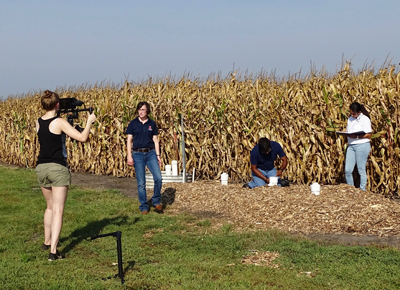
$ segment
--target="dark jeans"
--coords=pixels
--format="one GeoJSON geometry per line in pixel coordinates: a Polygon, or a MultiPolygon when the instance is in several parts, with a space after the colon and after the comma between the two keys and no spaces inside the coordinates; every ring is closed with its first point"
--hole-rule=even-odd
{"type": "Polygon", "coordinates": [[[154,194],[152,197],[152,204],[155,206],[161,203],[161,194],[162,180],[161,171],[158,162],[155,150],[154,149],[148,152],[137,152],[133,151],[132,154],[136,176],[138,188],[138,193],[140,205],[139,208],[142,211],[149,211],[149,206],[147,201],[146,188],[145,168],[147,167],[153,175],[154,185],[154,194]]]}

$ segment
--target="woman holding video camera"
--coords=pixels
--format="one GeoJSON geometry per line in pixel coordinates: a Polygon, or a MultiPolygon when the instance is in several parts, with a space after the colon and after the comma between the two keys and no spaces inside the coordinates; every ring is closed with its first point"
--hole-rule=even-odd
{"type": "Polygon", "coordinates": [[[73,127],[64,119],[59,117],[57,113],[60,108],[60,98],[56,93],[46,90],[41,98],[41,104],[46,113],[36,121],[36,127],[40,148],[36,169],[38,180],[47,203],[47,206],[44,215],[44,243],[41,249],[46,250],[50,248],[49,261],[57,260],[65,257],[58,252],[57,247],[62,226],[63,220],[63,213],[71,178],[67,162],[67,157],[65,143],[65,139],[66,135],[80,142],[87,142],[91,125],[96,119],[94,113],[88,115],[87,124],[81,133],[73,127]]]}
{"type": "Polygon", "coordinates": [[[367,159],[370,152],[370,139],[372,135],[371,121],[369,114],[363,105],[355,102],[350,105],[350,116],[347,123],[347,133],[365,132],[364,133],[354,134],[349,134],[347,138],[348,140],[348,145],[346,153],[345,174],[347,184],[354,186],[353,178],[352,174],[356,163],[360,177],[360,187],[364,192],[366,189],[367,180],[366,167],[367,159]]]}
{"type": "Polygon", "coordinates": [[[160,151],[158,137],[158,129],[156,123],[151,119],[148,116],[150,112],[150,105],[146,102],[140,102],[137,106],[138,117],[130,122],[126,131],[127,137],[127,162],[129,166],[134,166],[136,175],[138,190],[138,195],[140,204],[139,208],[142,214],[148,214],[149,208],[146,192],[145,167],[147,167],[153,175],[154,185],[154,194],[152,197],[152,202],[156,212],[161,213],[163,209],[161,202],[161,195],[162,179],[160,167],[161,165],[160,151]]]}

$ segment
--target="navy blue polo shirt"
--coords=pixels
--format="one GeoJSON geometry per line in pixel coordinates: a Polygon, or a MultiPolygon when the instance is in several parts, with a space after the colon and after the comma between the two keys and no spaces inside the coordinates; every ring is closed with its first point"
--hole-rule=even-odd
{"type": "Polygon", "coordinates": [[[158,129],[155,122],[149,118],[144,124],[140,121],[138,116],[130,122],[127,129],[125,133],[133,136],[133,149],[142,148],[154,148],[155,146],[153,139],[153,135],[154,136],[159,134],[158,129]]]}
{"type": "Polygon", "coordinates": [[[266,170],[268,171],[273,169],[274,167],[274,162],[277,158],[278,155],[281,158],[286,156],[280,144],[276,142],[272,141],[270,141],[271,147],[271,151],[267,154],[262,154],[259,149],[259,145],[257,144],[252,150],[250,156],[250,160],[252,165],[256,165],[258,169],[266,170]]]}

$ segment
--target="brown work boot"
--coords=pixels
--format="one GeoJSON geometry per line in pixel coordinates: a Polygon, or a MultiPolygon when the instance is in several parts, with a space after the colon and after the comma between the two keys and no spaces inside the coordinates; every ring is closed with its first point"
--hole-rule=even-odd
{"type": "Polygon", "coordinates": [[[145,210],[140,213],[143,215],[147,215],[149,213],[147,212],[149,211],[145,210]]]}
{"type": "Polygon", "coordinates": [[[155,212],[160,213],[164,212],[163,211],[163,208],[161,204],[159,204],[155,206],[155,212]]]}

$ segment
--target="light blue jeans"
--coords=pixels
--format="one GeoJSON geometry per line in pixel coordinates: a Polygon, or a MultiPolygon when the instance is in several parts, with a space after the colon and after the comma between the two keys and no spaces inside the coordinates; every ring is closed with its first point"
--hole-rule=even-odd
{"type": "Polygon", "coordinates": [[[355,164],[357,164],[358,172],[360,176],[360,187],[364,192],[366,189],[367,180],[366,167],[367,159],[371,149],[370,142],[365,143],[349,145],[347,149],[346,155],[345,170],[345,176],[347,184],[354,186],[353,176],[352,175],[354,168],[355,164]]]}
{"type": "Polygon", "coordinates": [[[155,206],[161,203],[161,197],[162,177],[160,168],[156,154],[154,149],[148,152],[137,152],[133,151],[132,154],[136,176],[138,189],[138,194],[140,205],[139,207],[140,211],[148,211],[149,207],[147,199],[146,190],[145,167],[149,169],[153,176],[154,184],[154,193],[152,197],[152,204],[155,206]]]}
{"type": "MultiPolygon", "coordinates": [[[[253,188],[263,186],[267,185],[266,184],[266,182],[262,179],[257,176],[252,172],[252,174],[253,180],[247,184],[250,186],[248,187],[253,188]]],[[[268,171],[260,169],[258,169],[266,178],[277,176],[277,171],[275,167],[274,168],[268,171]]],[[[280,181],[280,177],[278,177],[278,186],[281,186],[280,181]]]]}

